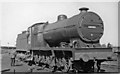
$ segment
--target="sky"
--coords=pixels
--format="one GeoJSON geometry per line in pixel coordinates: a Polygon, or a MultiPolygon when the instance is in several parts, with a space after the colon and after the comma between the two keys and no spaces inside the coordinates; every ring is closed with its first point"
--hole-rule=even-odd
{"type": "Polygon", "coordinates": [[[11,46],[15,46],[16,42],[17,35],[22,32],[22,31],[27,30],[28,27],[36,23],[43,22],[47,22],[52,23],[57,21],[57,16],[61,14],[65,14],[69,18],[75,15],[80,13],[79,8],[84,7],[88,7],[90,12],[91,11],[92,11],[98,14],[102,19],[104,23],[104,33],[100,41],[101,44],[105,44],[110,43],[115,46],[118,46],[118,3],[116,2],[2,2],[0,5],[0,11],[1,9],[0,16],[1,16],[0,20],[1,24],[0,26],[1,30],[0,33],[1,39],[0,37],[1,45],[2,46],[7,45],[11,46]]]}

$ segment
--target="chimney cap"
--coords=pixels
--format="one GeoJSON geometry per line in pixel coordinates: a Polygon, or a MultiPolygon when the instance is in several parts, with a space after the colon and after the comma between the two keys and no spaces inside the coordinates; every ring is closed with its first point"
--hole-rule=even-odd
{"type": "Polygon", "coordinates": [[[85,11],[89,10],[89,8],[83,7],[79,9],[81,11],[85,10],[85,11]]]}

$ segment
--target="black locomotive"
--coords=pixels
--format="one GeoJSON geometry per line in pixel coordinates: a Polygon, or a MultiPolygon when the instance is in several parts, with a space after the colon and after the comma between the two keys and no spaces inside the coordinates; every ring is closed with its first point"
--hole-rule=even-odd
{"type": "MultiPolygon", "coordinates": [[[[71,66],[68,64],[71,58],[72,58],[71,63],[72,61],[72,70],[75,72],[81,71],[82,72],[94,72],[94,69],[95,61],[100,62],[97,66],[99,72],[100,70],[100,63],[101,59],[103,63],[103,61],[111,61],[110,57],[108,60],[107,58],[111,56],[112,52],[112,48],[110,48],[102,47],[100,43],[100,38],[101,38],[103,34],[104,28],[103,22],[100,16],[94,12],[88,11],[90,9],[86,8],[80,8],[81,13],[77,14],[70,18],[67,18],[67,16],[63,14],[58,16],[58,20],[56,22],[52,23],[45,22],[41,23],[37,23],[29,27],[27,31],[25,31],[21,34],[18,35],[17,42],[17,49],[26,49],[30,50],[32,55],[39,56],[46,59],[52,57],[53,60],[54,58],[55,63],[53,67],[54,67],[54,71],[63,69],[63,67],[59,67],[58,69],[57,63],[61,61],[62,60],[66,61],[66,64],[64,64],[64,67],[67,63],[67,65],[71,66]]],[[[50,65],[50,63],[48,64],[47,62],[46,64],[42,62],[42,65],[50,65]]],[[[37,63],[41,65],[41,62],[39,62],[37,63]]],[[[67,71],[70,70],[68,67],[67,71]]],[[[35,62],[34,63],[35,65],[35,62]]]]}

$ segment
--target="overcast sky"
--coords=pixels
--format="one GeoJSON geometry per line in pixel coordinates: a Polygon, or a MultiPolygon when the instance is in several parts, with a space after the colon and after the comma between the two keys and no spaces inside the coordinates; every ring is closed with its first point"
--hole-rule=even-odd
{"type": "Polygon", "coordinates": [[[35,23],[44,22],[49,21],[51,23],[55,22],[57,20],[57,16],[60,14],[64,14],[67,15],[68,18],[80,13],[79,8],[84,7],[88,7],[90,12],[91,11],[92,11],[96,13],[101,17],[104,22],[104,34],[101,39],[100,42],[102,44],[106,44],[110,42],[112,44],[116,46],[118,45],[118,11],[118,7],[117,2],[6,2],[1,4],[1,25],[1,37],[2,35],[1,41],[1,45],[8,45],[8,41],[10,46],[15,46],[16,42],[17,34],[21,33],[21,31],[27,30],[27,28],[35,23]]]}

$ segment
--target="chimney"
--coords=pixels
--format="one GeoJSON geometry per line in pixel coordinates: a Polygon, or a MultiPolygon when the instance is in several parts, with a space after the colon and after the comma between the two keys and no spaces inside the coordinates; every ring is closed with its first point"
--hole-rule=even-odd
{"type": "Polygon", "coordinates": [[[82,13],[85,12],[86,12],[90,9],[89,8],[83,7],[79,9],[82,13]]]}

